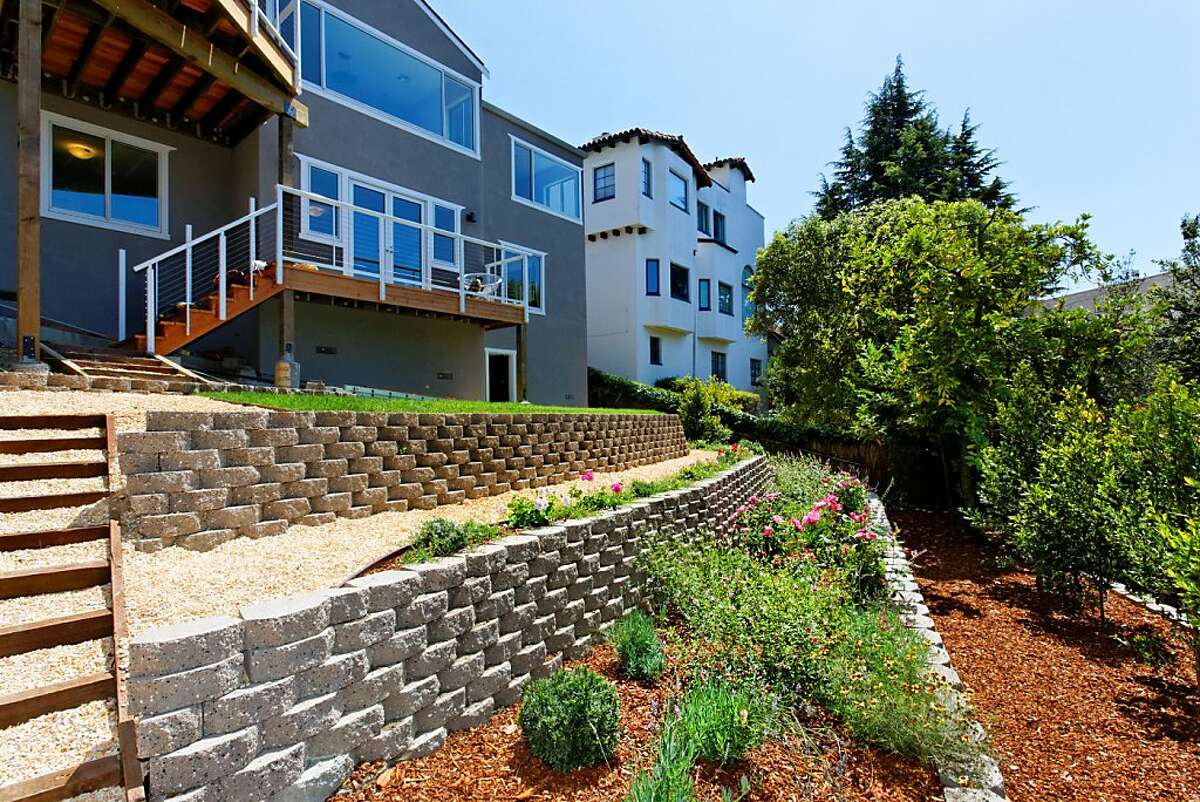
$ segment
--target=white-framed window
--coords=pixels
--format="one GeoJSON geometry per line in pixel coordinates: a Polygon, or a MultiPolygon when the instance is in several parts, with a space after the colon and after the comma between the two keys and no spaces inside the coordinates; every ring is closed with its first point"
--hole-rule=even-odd
{"type": "Polygon", "coordinates": [[[480,84],[452,70],[321,0],[301,0],[298,51],[304,88],[334,100],[383,121],[478,158],[480,84]]]}
{"type": "Polygon", "coordinates": [[[50,112],[42,112],[41,189],[41,216],[163,239],[169,238],[168,179],[168,159],[171,147],[50,112]]]}
{"type": "Polygon", "coordinates": [[[510,134],[512,159],[512,200],[575,222],[582,222],[582,168],[572,164],[510,134]]]}
{"type": "Polygon", "coordinates": [[[688,180],[671,169],[668,175],[668,198],[671,204],[684,211],[687,212],[689,208],[689,187],[688,180]]]}
{"type": "MultiPolygon", "coordinates": [[[[454,235],[460,232],[463,206],[298,153],[302,190],[403,220],[431,226],[454,235]]],[[[424,249],[431,247],[430,257],[432,264],[457,269],[460,259],[460,249],[456,237],[433,233],[430,245],[421,229],[393,221],[383,236],[393,262],[389,267],[394,282],[421,283],[424,249]]],[[[355,230],[358,215],[348,215],[337,207],[306,198],[302,204],[300,235],[306,239],[346,247],[356,236],[355,230]]],[[[366,228],[370,228],[372,217],[363,219],[366,228]]],[[[365,258],[356,248],[355,261],[365,258]]]]}
{"type": "Polygon", "coordinates": [[[546,253],[502,240],[499,242],[503,247],[502,291],[509,300],[527,299],[527,307],[530,313],[546,315],[546,253]],[[525,257],[526,273],[524,286],[521,279],[521,256],[525,257]]]}

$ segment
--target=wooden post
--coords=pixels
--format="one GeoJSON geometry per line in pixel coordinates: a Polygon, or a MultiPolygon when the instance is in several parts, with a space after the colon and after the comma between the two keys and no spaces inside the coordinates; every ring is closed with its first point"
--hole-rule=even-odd
{"type": "MultiPolygon", "coordinates": [[[[299,366],[295,358],[295,313],[294,292],[285,288],[280,295],[280,313],[278,335],[278,349],[279,357],[275,367],[274,382],[277,387],[296,387],[299,383],[299,366]]],[[[294,155],[294,122],[289,116],[278,115],[278,184],[297,189],[296,161],[294,155]]],[[[285,195],[278,195],[281,204],[277,211],[277,224],[282,228],[287,216],[281,205],[289,198],[285,195]]]]}
{"type": "Polygon", "coordinates": [[[42,34],[41,0],[20,0],[19,17],[17,126],[18,130],[17,271],[17,345],[21,366],[34,369],[40,362],[40,143],[41,129],[40,113],[42,34]]]}
{"type": "Polygon", "coordinates": [[[516,326],[516,398],[518,402],[527,400],[527,323],[516,326]]]}

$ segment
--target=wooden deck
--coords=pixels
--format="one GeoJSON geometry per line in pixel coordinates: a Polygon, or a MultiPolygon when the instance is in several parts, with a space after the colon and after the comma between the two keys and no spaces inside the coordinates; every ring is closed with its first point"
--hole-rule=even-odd
{"type": "Polygon", "coordinates": [[[385,285],[385,299],[380,299],[379,281],[350,277],[326,271],[318,271],[286,264],[284,288],[298,292],[344,299],[365,303],[409,309],[478,323],[489,329],[519,325],[525,322],[525,312],[521,306],[469,297],[466,299],[465,312],[460,311],[459,298],[456,292],[424,289],[394,284],[385,285]]]}

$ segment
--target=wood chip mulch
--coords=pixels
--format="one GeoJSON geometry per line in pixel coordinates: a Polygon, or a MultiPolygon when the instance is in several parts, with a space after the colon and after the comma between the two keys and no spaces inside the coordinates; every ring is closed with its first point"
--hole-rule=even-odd
{"type": "MultiPolygon", "coordinates": [[[[381,764],[362,765],[330,802],[617,802],[624,798],[637,771],[653,764],[664,708],[682,687],[680,678],[669,671],[653,688],[620,678],[612,646],[601,645],[587,657],[567,665],[587,665],[617,684],[621,705],[622,736],[613,763],[564,774],[553,771],[527,750],[516,722],[517,706],[501,712],[486,725],[450,735],[445,746],[427,758],[401,763],[379,774],[381,764]]],[[[930,768],[905,759],[852,744],[823,726],[761,745],[742,765],[723,772],[704,765],[696,769],[697,802],[717,802],[723,787],[736,791],[740,776],[748,774],[753,785],[746,802],[926,802],[941,799],[940,788],[930,768]]]]}
{"type": "Polygon", "coordinates": [[[1051,800],[1099,802],[1175,802],[1200,800],[1200,701],[1191,656],[1180,636],[1165,620],[1109,593],[1108,625],[1102,629],[1094,611],[1072,619],[1037,595],[1033,579],[1026,571],[998,567],[993,546],[951,514],[899,510],[890,516],[913,554],[918,582],[956,668],[973,695],[977,715],[991,735],[1011,801],[1051,800]],[[1171,662],[1157,668],[1140,661],[1131,645],[1137,635],[1162,638],[1171,662]]]}

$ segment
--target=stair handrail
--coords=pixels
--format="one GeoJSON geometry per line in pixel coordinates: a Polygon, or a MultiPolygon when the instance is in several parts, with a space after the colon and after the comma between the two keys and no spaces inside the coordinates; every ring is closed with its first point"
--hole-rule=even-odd
{"type": "Polygon", "coordinates": [[[155,263],[166,259],[183,252],[188,248],[199,244],[246,223],[250,220],[272,212],[276,209],[276,204],[273,203],[267,206],[261,207],[231,222],[210,231],[201,236],[181,244],[171,249],[158,254],[130,268],[131,272],[140,272],[145,270],[155,263]]]}

